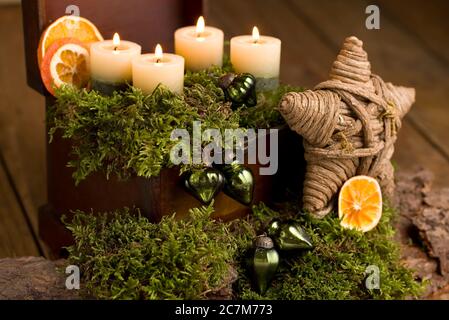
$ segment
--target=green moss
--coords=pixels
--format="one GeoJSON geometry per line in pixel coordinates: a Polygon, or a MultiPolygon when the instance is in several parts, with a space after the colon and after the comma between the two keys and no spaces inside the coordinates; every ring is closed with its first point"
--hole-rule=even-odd
{"type": "Polygon", "coordinates": [[[200,85],[195,85],[186,89],[183,96],[172,93],[160,85],[151,96],[145,96],[139,89],[131,88],[123,93],[116,93],[110,97],[103,96],[94,91],[88,92],[84,90],[79,91],[69,87],[58,89],[56,105],[50,109],[48,120],[51,137],[59,130],[64,138],[73,139],[73,159],[68,165],[75,168],[74,179],[78,183],[92,173],[98,171],[104,172],[108,178],[111,173],[123,178],[133,175],[146,177],[157,176],[162,168],[172,166],[169,160],[170,150],[177,143],[169,138],[174,129],[183,129],[192,130],[193,121],[200,120],[209,128],[237,128],[239,124],[238,114],[232,114],[220,99],[219,93],[211,91],[200,85]]]}
{"type": "Polygon", "coordinates": [[[237,266],[240,275],[234,286],[235,299],[398,299],[419,295],[422,285],[414,280],[412,272],[401,265],[399,259],[399,246],[392,239],[394,231],[390,222],[394,212],[386,207],[380,223],[373,231],[363,234],[359,232],[342,229],[337,218],[331,215],[322,220],[316,220],[305,215],[292,215],[292,207],[281,214],[285,218],[292,217],[302,225],[311,236],[315,246],[314,250],[300,253],[281,254],[281,265],[270,289],[263,297],[253,291],[248,270],[244,262],[255,236],[262,232],[267,222],[281,215],[262,204],[253,208],[253,215],[247,219],[237,220],[230,223],[221,223],[210,219],[212,207],[191,210],[190,219],[176,220],[174,216],[166,217],[158,224],[153,224],[138,215],[132,215],[130,210],[121,210],[111,214],[96,216],[79,212],[68,226],[74,236],[76,244],[70,248],[70,263],[80,266],[89,293],[99,298],[128,299],[188,299],[206,298],[205,293],[220,286],[226,277],[229,265],[237,266]],[[364,284],[366,267],[376,265],[380,271],[380,290],[367,290],[364,284]]]}
{"type": "MultiPolygon", "coordinates": [[[[281,264],[271,287],[263,297],[252,290],[248,275],[242,265],[241,272],[242,276],[237,284],[240,299],[260,299],[264,298],[273,299],[399,299],[418,296],[423,288],[422,284],[415,281],[412,271],[401,265],[399,245],[393,240],[394,230],[392,226],[394,211],[390,208],[385,207],[382,218],[378,226],[372,231],[365,233],[341,228],[339,220],[334,213],[321,220],[312,218],[308,215],[298,215],[290,216],[304,227],[306,231],[311,237],[315,246],[314,250],[296,254],[289,254],[281,253],[281,264]],[[380,273],[380,289],[368,290],[365,285],[366,276],[365,271],[368,266],[378,266],[380,273]]],[[[269,221],[268,217],[276,217],[280,215],[262,204],[253,208],[258,227],[269,221]]]]}
{"type": "Polygon", "coordinates": [[[210,218],[213,207],[190,210],[190,218],[185,220],[176,220],[174,216],[166,217],[158,224],[150,224],[147,219],[127,209],[121,210],[108,215],[102,214],[98,216],[77,212],[72,222],[67,227],[72,231],[76,244],[69,248],[71,264],[75,264],[81,267],[83,277],[89,294],[101,299],[197,299],[204,298],[206,293],[220,286],[228,274],[229,265],[233,263],[237,248],[237,242],[229,232],[228,225],[215,222],[210,218]]]}
{"type": "MultiPolygon", "coordinates": [[[[273,92],[259,94],[259,104],[253,108],[233,111],[225,99],[223,91],[218,87],[218,79],[231,69],[227,65],[224,69],[215,68],[195,73],[187,73],[185,77],[185,86],[183,95],[174,94],[162,86],[158,87],[152,95],[144,95],[141,90],[131,87],[126,92],[116,92],[111,96],[104,96],[95,91],[79,90],[66,86],[56,90],[56,104],[50,108],[47,115],[51,138],[57,132],[67,139],[71,139],[73,143],[72,158],[68,165],[75,168],[74,179],[77,184],[93,172],[101,171],[108,177],[113,173],[120,178],[126,178],[132,175],[150,177],[159,175],[161,169],[172,166],[169,160],[170,149],[178,142],[169,139],[173,129],[186,129],[191,133],[193,121],[202,121],[202,128],[232,129],[243,127],[265,128],[280,124],[282,120],[276,108],[283,93],[294,88],[283,86],[273,92]]],[[[184,166],[181,171],[188,169],[184,166]]]]}

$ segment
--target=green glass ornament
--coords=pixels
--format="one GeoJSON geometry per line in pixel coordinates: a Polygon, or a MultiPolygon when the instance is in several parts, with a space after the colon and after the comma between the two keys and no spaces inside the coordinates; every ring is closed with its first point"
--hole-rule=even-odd
{"type": "Polygon", "coordinates": [[[229,196],[236,200],[245,205],[250,205],[253,199],[254,185],[254,177],[250,169],[243,166],[235,161],[232,164],[226,165],[220,167],[226,181],[224,187],[223,191],[229,196]]]}
{"type": "Polygon", "coordinates": [[[208,168],[200,170],[194,170],[189,172],[185,174],[184,179],[184,185],[189,192],[196,198],[201,202],[206,205],[210,203],[215,196],[221,191],[224,185],[225,181],[223,174],[219,171],[213,168],[208,168]]]}
{"type": "Polygon", "coordinates": [[[257,105],[256,82],[256,78],[252,75],[248,73],[244,73],[239,75],[231,74],[227,74],[220,78],[219,83],[225,94],[226,100],[232,102],[232,107],[235,109],[242,106],[251,107],[257,105]]]}
{"type": "Polygon", "coordinates": [[[255,283],[260,294],[265,294],[270,284],[272,279],[275,274],[279,264],[279,255],[275,249],[272,239],[264,235],[257,237],[255,243],[255,249],[252,261],[254,276],[255,283]]]}
{"type": "Polygon", "coordinates": [[[269,224],[267,231],[268,235],[273,238],[274,241],[279,249],[285,251],[291,250],[306,249],[312,249],[313,245],[309,236],[299,224],[293,221],[280,222],[279,220],[274,220],[269,224]]]}

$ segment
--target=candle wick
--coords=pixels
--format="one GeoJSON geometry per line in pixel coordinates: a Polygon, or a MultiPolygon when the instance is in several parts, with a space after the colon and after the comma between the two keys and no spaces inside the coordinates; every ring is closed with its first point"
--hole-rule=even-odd
{"type": "Polygon", "coordinates": [[[118,49],[118,47],[116,45],[114,48],[114,51],[117,51],[118,49]]]}
{"type": "Polygon", "coordinates": [[[156,63],[160,63],[161,61],[160,57],[159,59],[158,57],[156,60],[156,63]]]}

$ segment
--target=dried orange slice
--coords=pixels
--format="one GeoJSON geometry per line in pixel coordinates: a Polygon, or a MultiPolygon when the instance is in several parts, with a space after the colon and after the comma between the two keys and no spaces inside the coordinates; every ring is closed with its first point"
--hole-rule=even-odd
{"type": "Polygon", "coordinates": [[[345,228],[358,230],[364,232],[372,230],[378,223],[382,215],[382,196],[380,186],[376,179],[366,176],[360,175],[362,176],[356,176],[346,181],[341,189],[339,196],[338,207],[340,222],[341,226],[345,228]]]}
{"type": "Polygon", "coordinates": [[[82,88],[88,85],[90,78],[89,58],[90,58],[89,52],[85,45],[76,39],[68,38],[64,38],[56,41],[49,47],[41,65],[41,76],[47,90],[54,95],[54,87],[59,87],[64,84],[69,84],[78,88],[82,88]]]}
{"type": "Polygon", "coordinates": [[[48,49],[56,40],[64,38],[74,38],[86,44],[99,41],[103,41],[103,37],[95,25],[87,19],[81,17],[67,15],[69,16],[64,16],[58,19],[54,22],[42,33],[39,44],[38,51],[38,61],[40,66],[48,49]]]}

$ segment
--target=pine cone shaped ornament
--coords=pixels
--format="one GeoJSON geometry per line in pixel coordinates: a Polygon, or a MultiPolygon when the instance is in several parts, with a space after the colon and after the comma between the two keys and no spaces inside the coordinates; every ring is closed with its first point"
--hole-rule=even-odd
{"type": "Polygon", "coordinates": [[[410,109],[415,100],[415,90],[386,83],[378,76],[371,73],[371,67],[367,54],[363,48],[363,42],[353,36],[346,39],[340,52],[332,67],[329,80],[321,83],[311,90],[300,93],[287,93],[281,100],[279,108],[288,125],[304,138],[305,156],[307,167],[303,190],[303,209],[317,217],[322,218],[332,210],[335,196],[345,181],[356,175],[368,175],[378,179],[385,195],[392,196],[394,189],[394,181],[393,168],[390,161],[394,150],[394,144],[401,125],[401,120],[410,109]]]}

